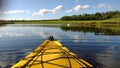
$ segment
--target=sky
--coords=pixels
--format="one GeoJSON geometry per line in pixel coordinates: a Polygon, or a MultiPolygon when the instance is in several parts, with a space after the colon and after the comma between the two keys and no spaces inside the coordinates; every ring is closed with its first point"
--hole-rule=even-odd
{"type": "Polygon", "coordinates": [[[72,15],[75,15],[87,13],[89,14],[98,12],[102,12],[113,11],[120,10],[119,3],[120,5],[120,0],[0,0],[0,19],[11,20],[36,20],[53,19],[58,19],[62,17],[63,16],[70,15],[68,16],[72,15]]]}

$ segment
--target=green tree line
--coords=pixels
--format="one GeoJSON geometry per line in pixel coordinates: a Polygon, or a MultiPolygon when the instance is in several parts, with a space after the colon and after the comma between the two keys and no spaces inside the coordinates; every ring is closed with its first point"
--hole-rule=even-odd
{"type": "Polygon", "coordinates": [[[113,18],[117,18],[120,17],[120,11],[110,11],[108,12],[100,12],[102,13],[98,12],[97,12],[93,14],[86,14],[88,13],[78,15],[66,16],[61,17],[60,20],[104,20],[113,18]]]}

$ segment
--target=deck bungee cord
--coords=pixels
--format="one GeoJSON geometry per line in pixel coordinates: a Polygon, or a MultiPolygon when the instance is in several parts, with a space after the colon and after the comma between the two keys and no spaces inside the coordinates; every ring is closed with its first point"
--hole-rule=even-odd
{"type": "Polygon", "coordinates": [[[88,62],[83,59],[79,57],[68,49],[68,48],[63,46],[60,42],[54,39],[53,36],[51,36],[46,40],[32,52],[24,58],[19,61],[19,62],[15,64],[10,68],[93,68],[94,66],[88,62]]]}

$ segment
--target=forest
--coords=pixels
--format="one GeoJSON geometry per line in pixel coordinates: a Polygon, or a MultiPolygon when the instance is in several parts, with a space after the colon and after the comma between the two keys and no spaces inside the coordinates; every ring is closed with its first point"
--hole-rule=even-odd
{"type": "Polygon", "coordinates": [[[60,20],[104,20],[114,18],[119,18],[120,16],[120,11],[110,11],[108,12],[100,12],[102,13],[98,12],[97,12],[93,14],[86,14],[88,13],[78,15],[66,16],[61,17],[60,20]]]}

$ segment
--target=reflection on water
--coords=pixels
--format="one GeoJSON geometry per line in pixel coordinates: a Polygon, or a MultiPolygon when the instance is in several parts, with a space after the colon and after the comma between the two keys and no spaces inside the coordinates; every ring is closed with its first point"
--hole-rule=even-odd
{"type": "Polygon", "coordinates": [[[76,32],[74,31],[87,33],[89,32],[94,33],[97,35],[120,35],[120,28],[116,29],[114,26],[114,28],[110,28],[100,27],[60,27],[62,30],[67,31],[71,31],[76,32]]]}
{"type": "Polygon", "coordinates": [[[65,46],[69,48],[70,50],[74,52],[79,56],[87,60],[92,63],[92,64],[97,65],[102,68],[118,68],[120,67],[119,62],[120,64],[120,33],[119,29],[109,28],[104,28],[86,27],[62,27],[59,25],[53,25],[55,26],[49,25],[51,26],[47,25],[8,25],[0,27],[0,68],[10,68],[10,66],[17,62],[22,58],[24,57],[32,51],[43,41],[51,35],[52,35],[57,39],[65,46]]]}

